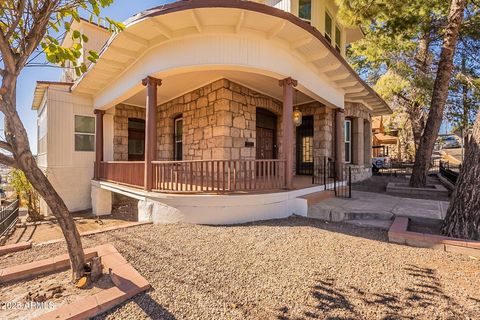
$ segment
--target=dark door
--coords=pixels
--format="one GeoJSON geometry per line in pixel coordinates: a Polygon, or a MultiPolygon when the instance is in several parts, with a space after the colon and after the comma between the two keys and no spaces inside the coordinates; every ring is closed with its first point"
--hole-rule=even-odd
{"type": "Polygon", "coordinates": [[[256,127],[256,159],[274,159],[274,130],[260,127],[256,127]]]}
{"type": "Polygon", "coordinates": [[[134,119],[130,118],[128,121],[128,161],[144,161],[145,157],[145,120],[141,119],[134,119]]]}
{"type": "Polygon", "coordinates": [[[303,116],[302,119],[302,123],[296,130],[296,175],[313,175],[313,126],[313,116],[303,116]]]}

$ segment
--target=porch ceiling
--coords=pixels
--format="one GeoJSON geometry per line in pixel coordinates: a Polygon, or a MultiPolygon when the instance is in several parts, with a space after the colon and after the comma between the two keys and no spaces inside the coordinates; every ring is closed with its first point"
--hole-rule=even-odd
{"type": "MultiPolygon", "coordinates": [[[[228,70],[213,70],[209,71],[203,71],[193,72],[170,76],[162,79],[162,86],[158,89],[157,98],[158,104],[161,104],[220,79],[224,78],[281,101],[282,99],[282,89],[279,85],[278,80],[267,76],[238,71],[228,70]]],[[[122,103],[141,107],[145,107],[146,103],[146,89],[144,89],[129,98],[122,103]]],[[[304,93],[297,91],[294,98],[294,104],[297,105],[313,101],[315,100],[304,93]]]]}
{"type": "MultiPolygon", "coordinates": [[[[344,93],[344,100],[363,103],[376,115],[391,113],[391,109],[358,75],[330,44],[318,30],[291,14],[269,6],[248,1],[228,0],[223,1],[203,0],[180,1],[150,9],[135,16],[126,23],[126,30],[112,36],[102,50],[98,62],[90,66],[88,71],[77,82],[71,90],[97,97],[113,83],[119,79],[137,62],[153,48],[181,40],[188,44],[189,38],[205,35],[233,35],[245,33],[263,37],[265,42],[279,43],[291,52],[291,57],[302,61],[303,67],[317,74],[315,79],[294,68],[282,66],[282,70],[290,69],[289,74],[279,73],[284,77],[289,76],[298,77],[300,91],[314,93],[317,99],[327,104],[343,107],[337,103],[332,102],[331,98],[325,95],[326,86],[318,84],[326,84],[338,92],[344,93]]],[[[245,61],[246,52],[240,52],[236,55],[240,66],[256,65],[256,61],[245,61]]],[[[168,88],[165,80],[164,97],[160,97],[161,101],[182,93],[168,88]]],[[[207,82],[207,75],[201,80],[192,80],[197,87],[207,82]]],[[[219,60],[209,61],[209,65],[222,64],[222,56],[219,60]]],[[[196,60],[195,52],[191,52],[191,65],[196,60]]],[[[272,90],[264,86],[265,94],[272,90]]],[[[146,71],[143,76],[152,75],[146,71]]],[[[133,91],[133,88],[123,88],[133,91]]],[[[271,96],[277,96],[272,92],[271,96]]]]}

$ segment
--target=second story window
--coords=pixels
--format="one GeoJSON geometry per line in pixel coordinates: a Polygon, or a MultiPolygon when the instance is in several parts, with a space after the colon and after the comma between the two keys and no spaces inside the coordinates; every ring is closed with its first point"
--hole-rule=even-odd
{"type": "Polygon", "coordinates": [[[299,16],[301,19],[306,21],[310,23],[311,21],[311,0],[299,0],[299,16]]]}
{"type": "Polygon", "coordinates": [[[335,26],[335,47],[338,52],[341,52],[341,32],[339,27],[337,26],[335,26]]]}
{"type": "Polygon", "coordinates": [[[329,43],[333,42],[332,41],[332,27],[333,25],[331,16],[327,13],[329,12],[325,12],[325,36],[329,43]]]}

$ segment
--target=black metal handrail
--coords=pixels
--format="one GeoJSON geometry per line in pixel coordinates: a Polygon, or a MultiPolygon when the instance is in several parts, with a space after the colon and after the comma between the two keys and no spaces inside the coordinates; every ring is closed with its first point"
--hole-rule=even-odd
{"type": "Polygon", "coordinates": [[[16,223],[18,219],[19,215],[19,200],[16,200],[7,206],[0,209],[0,236],[2,236],[8,232],[16,223]]]}
{"type": "Polygon", "coordinates": [[[439,172],[441,176],[442,176],[455,186],[456,184],[459,176],[459,172],[453,171],[450,167],[448,163],[446,164],[442,162],[440,162],[439,168],[439,172]]]}
{"type": "Polygon", "coordinates": [[[325,186],[325,190],[330,191],[334,191],[336,197],[351,198],[351,167],[343,163],[337,166],[336,162],[332,159],[327,157],[323,157],[320,159],[314,159],[314,170],[312,180],[312,184],[322,184],[325,186]]]}

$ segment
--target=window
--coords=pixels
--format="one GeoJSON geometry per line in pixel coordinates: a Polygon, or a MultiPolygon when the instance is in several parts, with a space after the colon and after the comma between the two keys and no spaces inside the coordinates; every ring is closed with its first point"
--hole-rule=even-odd
{"type": "Polygon", "coordinates": [[[325,36],[329,43],[331,43],[332,39],[332,27],[333,25],[331,16],[326,12],[325,15],[325,36]]]}
{"type": "Polygon", "coordinates": [[[75,151],[94,151],[95,147],[95,118],[88,116],[83,116],[75,115],[75,151]]]}
{"type": "Polygon", "coordinates": [[[311,20],[311,0],[299,0],[299,17],[303,20],[310,22],[311,20]]]}
{"type": "Polygon", "coordinates": [[[351,134],[351,120],[345,120],[344,127],[345,150],[345,162],[347,163],[351,163],[352,159],[351,160],[352,153],[351,134]]]}
{"type": "Polygon", "coordinates": [[[338,52],[341,52],[341,32],[339,27],[337,26],[335,26],[335,47],[338,52]]]}
{"type": "Polygon", "coordinates": [[[175,119],[174,128],[174,160],[180,161],[183,160],[183,118],[180,117],[175,119]]]}
{"type": "Polygon", "coordinates": [[[145,157],[145,119],[129,118],[128,121],[128,161],[144,161],[145,157]]]}

